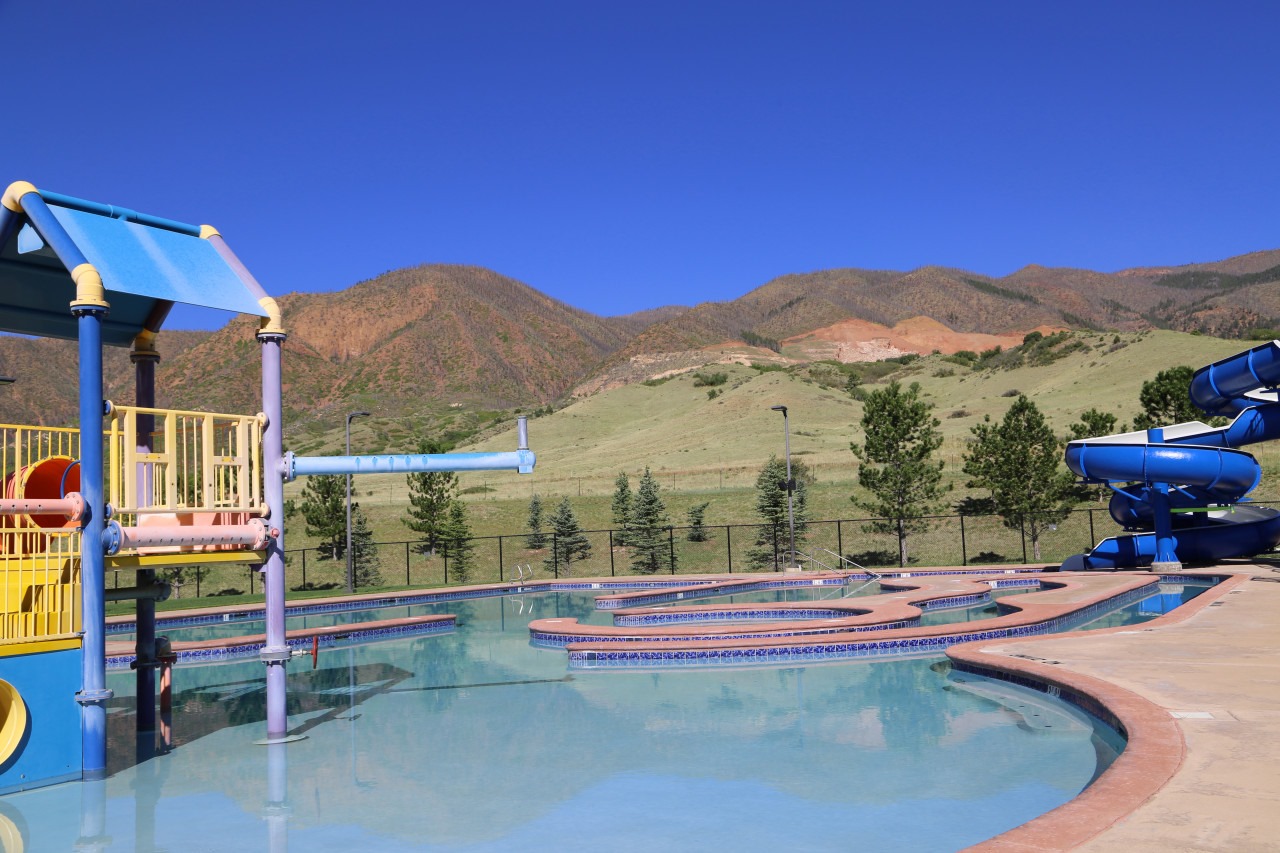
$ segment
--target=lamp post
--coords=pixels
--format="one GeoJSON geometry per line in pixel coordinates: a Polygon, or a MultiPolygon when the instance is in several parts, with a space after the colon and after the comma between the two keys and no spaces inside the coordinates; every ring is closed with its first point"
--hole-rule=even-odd
{"type": "Polygon", "coordinates": [[[789,443],[789,431],[788,408],[784,405],[771,406],[771,410],[781,412],[784,422],[784,432],[786,467],[786,486],[788,502],[789,538],[789,563],[788,568],[796,568],[796,561],[794,510],[793,496],[795,483],[792,477],[789,443]]]}
{"type": "MultiPolygon", "coordinates": [[[[352,549],[351,515],[352,511],[351,503],[351,493],[352,483],[351,474],[348,473],[345,478],[346,488],[345,500],[346,518],[346,589],[348,593],[354,593],[354,573],[352,549]]],[[[346,455],[351,456],[351,423],[354,418],[368,416],[372,413],[365,411],[356,411],[347,414],[345,423],[346,455]]]]}

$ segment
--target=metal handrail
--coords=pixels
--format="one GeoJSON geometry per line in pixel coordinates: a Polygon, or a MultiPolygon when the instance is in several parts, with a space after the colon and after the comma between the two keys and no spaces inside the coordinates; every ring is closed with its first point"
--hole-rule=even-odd
{"type": "Polygon", "coordinates": [[[879,574],[842,555],[825,548],[819,548],[821,552],[836,558],[840,563],[842,569],[833,569],[813,556],[796,551],[795,555],[806,559],[820,566],[825,570],[830,571],[846,570],[851,567],[870,576],[864,583],[852,590],[846,590],[841,597],[853,595],[873,583],[879,582],[883,577],[879,574]]]}

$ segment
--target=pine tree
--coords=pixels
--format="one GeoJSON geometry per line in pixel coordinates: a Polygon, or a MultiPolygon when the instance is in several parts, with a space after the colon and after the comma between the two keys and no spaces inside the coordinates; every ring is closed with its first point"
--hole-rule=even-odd
{"type": "Polygon", "coordinates": [[[352,503],[352,566],[353,584],[356,588],[378,586],[383,583],[378,556],[378,549],[366,516],[357,503],[352,503]]]}
{"type": "Polygon", "coordinates": [[[451,502],[446,523],[440,534],[441,543],[447,555],[451,580],[460,583],[466,583],[470,581],[475,562],[475,548],[464,502],[459,499],[451,502]]]}
{"type": "Polygon", "coordinates": [[[339,559],[345,555],[346,515],[344,490],[345,478],[341,475],[313,475],[308,478],[298,507],[304,517],[306,534],[321,540],[317,547],[320,559],[339,559]]]}
{"type": "MultiPolygon", "coordinates": [[[[454,472],[421,472],[406,475],[410,504],[403,522],[412,530],[420,534],[422,542],[420,548],[423,553],[434,553],[439,544],[441,531],[447,523],[450,507],[457,495],[458,481],[454,472]]],[[[417,452],[421,454],[434,454],[446,452],[449,448],[445,443],[431,439],[422,439],[418,445],[417,452]]]]}
{"type": "Polygon", "coordinates": [[[674,557],[670,552],[668,536],[664,535],[670,524],[665,505],[660,493],[660,488],[650,469],[646,467],[632,503],[628,539],[632,549],[631,564],[634,571],[643,574],[653,574],[666,564],[674,573],[675,567],[674,557]]]}
{"type": "Polygon", "coordinates": [[[868,393],[864,401],[864,414],[861,422],[865,435],[863,446],[850,443],[850,450],[863,462],[858,475],[859,485],[872,494],[870,499],[851,498],[854,504],[880,518],[866,527],[867,532],[897,535],[900,566],[908,566],[907,536],[928,530],[928,522],[921,517],[941,510],[940,499],[947,490],[941,483],[944,461],[931,458],[942,443],[939,421],[930,414],[933,406],[919,398],[920,386],[914,382],[904,391],[899,383],[891,382],[887,387],[868,393]]]}
{"type": "Polygon", "coordinates": [[[526,548],[530,550],[540,550],[546,546],[545,536],[542,529],[543,523],[543,507],[540,495],[535,493],[531,498],[528,509],[528,520],[527,524],[529,533],[526,539],[526,548]]]}
{"type": "Polygon", "coordinates": [[[628,476],[624,471],[617,476],[615,483],[615,490],[611,504],[612,520],[614,528],[614,543],[619,546],[627,546],[627,530],[630,520],[633,498],[628,476]]]}
{"type": "Polygon", "coordinates": [[[591,554],[591,545],[580,524],[572,508],[569,498],[565,497],[549,520],[554,534],[552,553],[543,560],[546,570],[567,575],[571,574],[572,562],[589,558],[591,554]]]}
{"type": "Polygon", "coordinates": [[[993,423],[989,415],[971,429],[974,439],[964,457],[963,471],[971,477],[966,485],[990,490],[992,501],[1005,526],[1012,529],[1024,528],[1031,541],[1035,560],[1040,560],[1040,537],[1049,527],[1067,516],[1074,491],[1074,478],[1063,464],[1063,446],[1033,402],[1023,395],[1019,395],[999,425],[993,423]]]}
{"type": "Polygon", "coordinates": [[[703,542],[708,540],[709,536],[705,526],[705,514],[710,501],[692,506],[687,510],[687,519],[689,526],[686,539],[691,542],[703,542]]]}
{"type": "Polygon", "coordinates": [[[1143,383],[1140,393],[1140,402],[1144,410],[1135,419],[1135,428],[1142,430],[1164,425],[1168,425],[1198,420],[1204,415],[1191,401],[1189,391],[1194,372],[1190,366],[1178,366],[1157,373],[1154,379],[1143,383]]]}
{"type": "MultiPolygon", "coordinates": [[[[778,569],[776,556],[789,548],[790,534],[790,518],[786,485],[787,466],[784,460],[772,455],[757,477],[756,512],[762,522],[757,529],[753,547],[748,550],[747,557],[750,568],[757,570],[771,568],[778,569]]],[[[807,505],[807,488],[813,478],[806,465],[801,460],[793,460],[791,465],[795,487],[792,497],[792,511],[794,518],[796,547],[802,548],[807,531],[808,512],[807,505]]]]}

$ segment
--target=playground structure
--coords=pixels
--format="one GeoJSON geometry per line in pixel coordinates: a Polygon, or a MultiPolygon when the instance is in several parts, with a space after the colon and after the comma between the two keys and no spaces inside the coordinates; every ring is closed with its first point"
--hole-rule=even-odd
{"type": "Polygon", "coordinates": [[[140,743],[156,740],[156,672],[162,665],[155,634],[155,603],[169,594],[157,570],[227,564],[258,566],[265,590],[267,719],[266,744],[288,742],[285,669],[292,653],[285,640],[284,481],[306,475],[482,470],[534,470],[523,419],[513,452],[322,457],[299,457],[282,452],[281,353],[286,336],[278,307],[213,227],[191,225],[46,191],[16,181],[0,198],[0,330],[78,341],[79,428],[0,425],[0,461],[5,479],[0,515],[0,794],[75,779],[101,779],[106,771],[106,702],[112,698],[105,676],[105,571],[135,570],[135,586],[109,591],[113,600],[136,600],[137,729],[140,743]],[[262,412],[227,414],[155,408],[156,337],[175,302],[258,316],[262,367],[262,412]],[[128,346],[135,371],[135,400],[131,406],[103,399],[102,346],[128,346]]]}
{"type": "Polygon", "coordinates": [[[1068,467],[1087,482],[1104,483],[1113,489],[1109,514],[1130,533],[1108,538],[1084,554],[1074,556],[1063,564],[1063,570],[1150,567],[1154,570],[1174,568],[1183,562],[1206,563],[1234,557],[1247,557],[1271,550],[1280,542],[1280,510],[1241,502],[1259,483],[1262,469],[1252,455],[1236,448],[1280,437],[1280,341],[1271,341],[1204,367],[1194,373],[1189,390],[1191,401],[1210,416],[1231,416],[1231,422],[1219,428],[1196,422],[1070,442],[1065,453],[1068,467]]]}

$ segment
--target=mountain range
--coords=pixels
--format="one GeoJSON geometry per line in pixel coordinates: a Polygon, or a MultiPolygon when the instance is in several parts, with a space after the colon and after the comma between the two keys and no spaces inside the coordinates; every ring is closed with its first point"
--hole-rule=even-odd
{"type": "MultiPolygon", "coordinates": [[[[911,352],[975,350],[1015,344],[1031,330],[1070,329],[1133,331],[1160,328],[1238,338],[1280,326],[1280,250],[1269,250],[1205,264],[1131,269],[1113,273],[1031,266],[999,278],[943,267],[925,267],[908,272],[837,269],[778,277],[731,301],[660,307],[617,318],[592,315],[488,269],[453,265],[427,265],[395,270],[334,293],[292,293],[279,299],[288,333],[284,369],[287,430],[294,436],[331,430],[349,410],[366,409],[391,422],[402,421],[399,438],[416,432],[415,423],[462,436],[510,411],[538,409],[566,398],[722,362],[871,361],[911,352]]],[[[158,403],[162,406],[243,413],[260,409],[259,362],[252,318],[240,317],[214,332],[162,332],[158,403]]],[[[0,373],[18,379],[4,393],[7,423],[70,424],[76,416],[74,343],[0,336],[0,373]]],[[[127,400],[133,392],[127,352],[112,349],[103,364],[108,394],[127,400]]]]}

